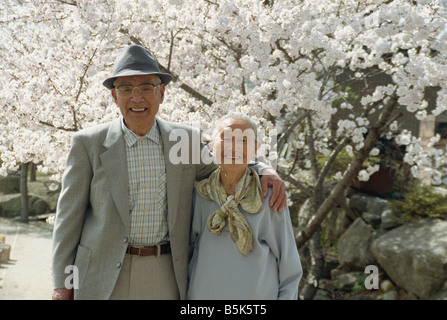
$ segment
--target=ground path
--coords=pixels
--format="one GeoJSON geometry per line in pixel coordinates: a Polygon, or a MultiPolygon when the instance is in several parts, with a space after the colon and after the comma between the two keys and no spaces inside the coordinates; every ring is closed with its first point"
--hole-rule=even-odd
{"type": "Polygon", "coordinates": [[[0,264],[0,300],[46,300],[51,299],[52,288],[51,273],[51,249],[52,229],[50,225],[39,222],[32,222],[25,224],[5,218],[0,218],[0,235],[5,235],[7,244],[11,245],[10,263],[0,264]]]}

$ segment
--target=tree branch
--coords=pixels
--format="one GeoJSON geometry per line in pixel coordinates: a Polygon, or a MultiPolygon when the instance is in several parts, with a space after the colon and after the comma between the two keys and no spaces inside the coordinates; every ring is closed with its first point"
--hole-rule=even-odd
{"type": "Polygon", "coordinates": [[[312,121],[312,117],[309,113],[306,118],[307,118],[308,128],[308,134],[307,136],[309,148],[309,154],[311,165],[312,170],[314,175],[314,179],[317,180],[319,176],[319,171],[318,164],[316,156],[315,143],[314,139],[315,135],[314,134],[314,130],[312,121]]]}
{"type": "Polygon", "coordinates": [[[284,144],[286,140],[290,134],[295,128],[298,124],[302,122],[311,112],[311,110],[307,110],[306,112],[298,117],[286,130],[281,136],[277,142],[278,150],[280,150],[284,144]]]}
{"type": "Polygon", "coordinates": [[[76,128],[68,128],[57,126],[56,126],[53,124],[45,121],[39,120],[39,123],[46,126],[56,129],[68,132],[75,132],[79,130],[76,128]]]}
{"type": "Polygon", "coordinates": [[[323,185],[324,180],[330,168],[338,155],[345,147],[349,142],[350,140],[349,138],[345,137],[337,146],[332,152],[329,157],[328,159],[325,163],[315,184],[315,188],[318,188],[323,185]]]}
{"type": "MultiPolygon", "coordinates": [[[[179,87],[188,93],[193,97],[198,100],[209,106],[211,106],[214,102],[209,99],[196,90],[184,83],[182,83],[179,87]]],[[[140,39],[129,34],[128,30],[122,29],[118,31],[128,36],[131,41],[136,44],[140,45],[144,47],[147,47],[140,39]]],[[[159,67],[161,72],[170,74],[174,77],[172,81],[176,82],[179,81],[179,77],[174,73],[170,71],[170,70],[159,63],[159,67]]]]}
{"type": "Polygon", "coordinates": [[[73,6],[77,6],[77,1],[75,0],[71,2],[60,0],[56,0],[56,1],[61,3],[64,4],[73,6]]]}
{"type": "Polygon", "coordinates": [[[392,97],[386,97],[383,112],[376,126],[370,130],[365,140],[363,148],[359,150],[355,157],[346,171],[342,179],[335,187],[330,194],[307,223],[306,228],[298,233],[296,237],[296,243],[299,250],[312,236],[318,228],[326,216],[332,208],[338,199],[349,185],[351,181],[358,173],[363,163],[368,156],[373,147],[375,146],[381,135],[387,128],[386,126],[397,102],[397,98],[394,93],[392,97]]]}
{"type": "Polygon", "coordinates": [[[294,178],[289,174],[285,173],[282,169],[278,167],[277,170],[279,174],[283,177],[283,179],[289,182],[302,191],[306,196],[311,197],[312,195],[312,191],[306,186],[294,178]]]}

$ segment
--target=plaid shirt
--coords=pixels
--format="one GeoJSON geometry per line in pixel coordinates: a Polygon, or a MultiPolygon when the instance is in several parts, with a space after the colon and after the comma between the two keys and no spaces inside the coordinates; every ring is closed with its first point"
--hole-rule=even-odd
{"type": "Polygon", "coordinates": [[[156,121],[150,131],[144,136],[139,136],[128,129],[122,120],[122,128],[126,145],[128,167],[129,185],[129,204],[131,221],[130,234],[130,244],[145,246],[158,244],[169,241],[168,231],[167,216],[166,179],[165,163],[161,138],[156,121]]]}

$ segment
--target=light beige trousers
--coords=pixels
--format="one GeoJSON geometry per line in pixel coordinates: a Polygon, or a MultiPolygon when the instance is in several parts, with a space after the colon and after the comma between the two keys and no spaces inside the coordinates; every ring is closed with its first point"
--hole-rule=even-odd
{"type": "Polygon", "coordinates": [[[126,254],[123,263],[117,282],[110,298],[112,300],[179,300],[179,293],[177,284],[175,278],[171,254],[163,254],[158,257],[154,256],[141,256],[126,254]]]}

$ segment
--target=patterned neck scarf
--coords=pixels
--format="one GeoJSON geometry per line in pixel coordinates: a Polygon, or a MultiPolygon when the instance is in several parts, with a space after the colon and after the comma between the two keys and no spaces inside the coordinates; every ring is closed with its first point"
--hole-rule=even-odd
{"type": "Polygon", "coordinates": [[[246,257],[252,250],[252,231],[244,215],[239,211],[238,206],[240,205],[244,211],[251,214],[255,214],[259,212],[263,205],[263,199],[259,176],[252,168],[247,167],[243,176],[237,183],[235,187],[235,194],[228,196],[220,181],[221,167],[213,172],[209,178],[201,181],[197,184],[196,188],[200,195],[209,200],[217,202],[220,208],[212,213],[207,220],[207,226],[210,232],[220,235],[221,230],[226,226],[226,220],[228,220],[229,229],[232,239],[241,253],[246,257]]]}

